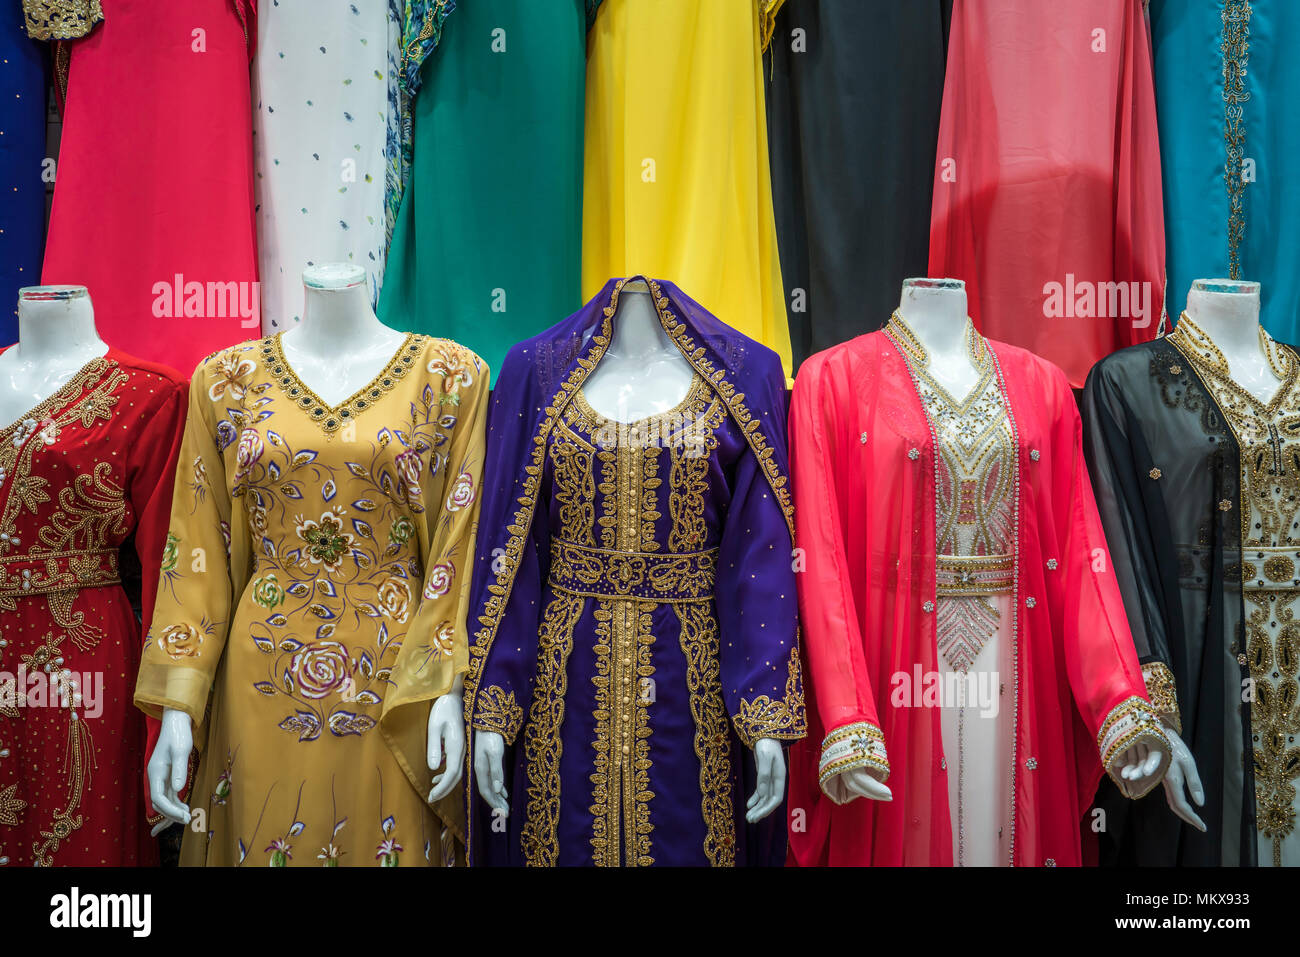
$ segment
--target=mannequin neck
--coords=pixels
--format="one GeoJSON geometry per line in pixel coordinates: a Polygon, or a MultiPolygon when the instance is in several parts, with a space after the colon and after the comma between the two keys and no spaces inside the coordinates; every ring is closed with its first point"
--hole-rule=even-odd
{"type": "Polygon", "coordinates": [[[663,327],[649,292],[625,289],[620,294],[616,312],[613,318],[613,330],[608,353],[622,360],[650,359],[666,352],[678,352],[663,327]]]}
{"type": "Polygon", "coordinates": [[[33,362],[79,360],[83,363],[96,356],[104,355],[108,348],[97,332],[91,299],[84,293],[68,298],[20,298],[18,306],[18,357],[25,362],[33,362]]]}
{"type": "Polygon", "coordinates": [[[1189,289],[1186,311],[1188,316],[1214,343],[1228,358],[1231,365],[1231,357],[1263,356],[1259,330],[1260,297],[1258,286],[1244,286],[1242,291],[1233,292],[1204,289],[1199,280],[1189,289]]]}
{"type": "Polygon", "coordinates": [[[967,355],[966,334],[968,317],[967,298],[963,283],[955,280],[926,279],[904,281],[898,313],[931,357],[967,355]]]}
{"type": "Polygon", "coordinates": [[[388,331],[388,327],[382,325],[372,309],[366,284],[362,283],[355,285],[329,289],[305,286],[305,305],[302,320],[283,335],[293,336],[297,349],[305,351],[327,350],[336,354],[341,344],[365,340],[379,330],[388,331]]]}

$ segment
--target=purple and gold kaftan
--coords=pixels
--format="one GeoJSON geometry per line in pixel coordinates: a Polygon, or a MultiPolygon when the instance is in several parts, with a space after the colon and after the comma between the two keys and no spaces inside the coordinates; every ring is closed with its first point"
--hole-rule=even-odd
{"type": "Polygon", "coordinates": [[[722,325],[669,283],[650,283],[661,323],[697,371],[686,398],[671,411],[629,424],[607,420],[589,407],[580,387],[608,342],[622,282],[612,283],[575,317],[512,350],[504,365],[489,424],[487,472],[499,485],[486,491],[475,586],[481,617],[472,637],[467,709],[474,732],[494,731],[506,738],[510,816],[495,827],[490,810],[471,792],[473,863],[616,866],[781,863],[780,811],[758,826],[745,825],[745,802],[755,783],[751,748],[758,738],[797,739],[805,728],[797,639],[797,609],[785,461],[783,377],[776,354],[722,325]]]}

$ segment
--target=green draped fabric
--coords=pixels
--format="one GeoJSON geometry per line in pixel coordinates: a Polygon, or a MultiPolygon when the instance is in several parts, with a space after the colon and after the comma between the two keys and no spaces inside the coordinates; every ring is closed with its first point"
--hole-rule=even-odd
{"type": "Polygon", "coordinates": [[[580,307],[583,132],[587,3],[583,0],[476,0],[461,3],[444,23],[436,54],[425,59],[413,108],[414,159],[397,218],[377,314],[392,328],[451,338],[479,353],[495,371],[509,346],[554,324],[580,307]]]}

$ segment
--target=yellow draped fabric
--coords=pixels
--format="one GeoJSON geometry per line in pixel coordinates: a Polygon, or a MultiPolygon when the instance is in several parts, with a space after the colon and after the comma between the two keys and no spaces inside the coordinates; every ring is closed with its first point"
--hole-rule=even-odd
{"type": "Polygon", "coordinates": [[[609,277],[641,273],[671,280],[726,323],[779,352],[788,376],[791,368],[789,335],[779,263],[770,182],[761,54],[780,0],[655,0],[603,0],[589,34],[586,97],[582,283],[584,299],[595,295],[609,277]]]}
{"type": "Polygon", "coordinates": [[[194,375],[155,612],[139,673],[134,701],[154,717],[167,707],[190,715],[200,756],[189,801],[195,815],[182,843],[181,864],[302,866],[443,864],[463,861],[464,812],[459,793],[431,807],[424,741],[431,702],[468,669],[466,615],[483,460],[489,372],[478,356],[451,341],[409,334],[388,365],[364,389],[337,406],[328,406],[299,379],[281,352],[279,336],[231,347],[204,360],[194,375]]]}

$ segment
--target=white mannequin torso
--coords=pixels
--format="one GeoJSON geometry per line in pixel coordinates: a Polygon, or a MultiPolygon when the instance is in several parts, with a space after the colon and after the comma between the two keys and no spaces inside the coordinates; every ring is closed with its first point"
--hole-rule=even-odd
{"type": "Polygon", "coordinates": [[[619,296],[609,348],[582,387],[587,403],[599,414],[614,421],[628,423],[671,410],[686,398],[694,375],[694,369],[664,330],[647,285],[639,280],[632,280],[624,286],[619,296]]]}
{"type": "Polygon", "coordinates": [[[364,268],[349,264],[321,264],[304,270],[305,306],[302,320],[281,334],[281,347],[286,360],[299,380],[328,405],[337,406],[364,388],[393,358],[405,339],[405,335],[381,323],[370,306],[364,268]]]}
{"type": "Polygon", "coordinates": [[[92,359],[103,356],[109,347],[99,336],[95,327],[92,302],[84,286],[40,286],[20,289],[18,305],[19,344],[0,355],[0,427],[12,424],[52,396],[92,359]]]}
{"type": "Polygon", "coordinates": [[[1258,283],[1219,279],[1196,279],[1188,291],[1186,314],[1213,342],[1226,359],[1232,380],[1267,405],[1282,383],[1272,369],[1260,340],[1260,287],[1258,283]]]}
{"type": "Polygon", "coordinates": [[[928,358],[927,372],[957,401],[962,401],[979,381],[980,373],[970,356],[966,338],[967,302],[964,281],[951,279],[914,278],[904,280],[898,314],[910,328],[926,351],[928,358]]]}

